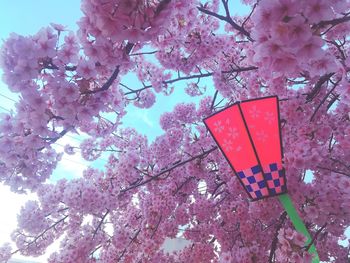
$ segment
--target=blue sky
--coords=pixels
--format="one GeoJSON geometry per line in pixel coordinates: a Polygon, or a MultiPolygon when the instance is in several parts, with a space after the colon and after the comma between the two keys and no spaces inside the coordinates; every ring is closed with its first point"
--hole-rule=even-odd
{"type": "Polygon", "coordinates": [[[64,25],[68,25],[70,29],[75,30],[77,29],[76,21],[82,16],[82,12],[80,10],[80,1],[76,0],[49,1],[45,0],[26,1],[20,0],[13,0],[9,1],[1,1],[0,8],[0,22],[1,26],[0,31],[1,40],[5,38],[12,32],[25,35],[35,33],[42,27],[49,24],[51,22],[60,23],[64,25]]]}

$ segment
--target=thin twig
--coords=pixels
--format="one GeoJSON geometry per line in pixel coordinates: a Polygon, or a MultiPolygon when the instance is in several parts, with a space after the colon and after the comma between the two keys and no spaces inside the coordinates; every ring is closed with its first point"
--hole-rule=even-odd
{"type": "Polygon", "coordinates": [[[273,261],[275,253],[277,246],[278,238],[278,234],[283,225],[285,221],[287,216],[287,212],[285,211],[284,211],[279,218],[279,222],[276,228],[275,235],[273,240],[271,246],[269,257],[269,263],[273,263],[273,261]]]}
{"type": "Polygon", "coordinates": [[[113,83],[118,76],[120,70],[120,66],[118,65],[115,69],[111,76],[110,77],[103,85],[101,88],[93,90],[88,90],[81,93],[82,94],[87,95],[96,93],[108,90],[109,88],[113,83]]]}
{"type": "Polygon", "coordinates": [[[332,26],[326,30],[326,31],[320,34],[323,35],[328,32],[337,25],[342,23],[350,21],[350,18],[349,13],[345,15],[345,16],[331,20],[328,20],[322,21],[315,25],[313,28],[317,29],[322,28],[329,25],[332,26]]]}
{"type": "Polygon", "coordinates": [[[131,239],[129,243],[126,248],[124,248],[121,254],[118,258],[117,261],[118,262],[122,259],[127,250],[127,249],[130,245],[132,243],[135,241],[141,230],[142,229],[138,229],[138,230],[135,234],[131,239]]]}
{"type": "MultiPolygon", "coordinates": [[[[53,228],[54,228],[60,223],[64,221],[68,216],[67,214],[66,216],[65,216],[59,220],[57,221],[49,227],[46,229],[32,240],[33,241],[28,242],[26,245],[27,248],[34,243],[37,242],[38,239],[44,236],[45,233],[53,228]]],[[[18,249],[15,251],[11,252],[12,255],[20,251],[22,249],[18,249]]]]}
{"type": "Polygon", "coordinates": [[[196,177],[193,176],[189,177],[183,182],[179,185],[173,194],[174,195],[176,195],[187,183],[193,179],[196,179],[194,178],[196,177]]]}
{"type": "Polygon", "coordinates": [[[309,102],[313,100],[320,91],[321,88],[323,84],[327,82],[335,73],[328,73],[330,74],[326,74],[320,77],[320,79],[318,80],[313,88],[310,93],[307,94],[306,101],[309,102]]]}
{"type": "MultiPolygon", "coordinates": [[[[118,76],[120,71],[120,65],[118,65],[113,72],[109,79],[103,85],[101,88],[93,90],[88,90],[81,93],[81,94],[86,95],[97,93],[99,92],[108,90],[111,86],[118,76]]],[[[127,56],[131,51],[134,46],[134,44],[129,42],[125,47],[124,51],[127,56]]]]}
{"type": "Polygon", "coordinates": [[[159,173],[153,176],[138,183],[139,184],[132,185],[128,187],[121,190],[120,189],[120,194],[122,194],[132,189],[134,189],[141,186],[146,184],[156,179],[157,179],[164,174],[169,173],[170,175],[170,172],[178,167],[179,167],[196,159],[201,158],[202,158],[212,152],[218,148],[219,147],[215,146],[211,148],[208,150],[202,152],[204,153],[199,154],[188,159],[177,163],[177,164],[169,168],[165,169],[159,173]]]}
{"type": "Polygon", "coordinates": [[[154,50],[156,51],[145,52],[135,53],[130,54],[129,56],[145,55],[148,54],[154,54],[158,52],[158,50],[154,50]]]}
{"type": "Polygon", "coordinates": [[[162,219],[162,215],[160,215],[159,219],[156,226],[155,227],[152,233],[151,238],[151,240],[154,236],[160,224],[162,219]]]}
{"type": "Polygon", "coordinates": [[[216,90],[212,101],[210,109],[211,109],[212,112],[213,109],[215,104],[215,100],[216,100],[218,94],[218,90],[216,90]]]}
{"type": "Polygon", "coordinates": [[[108,208],[105,214],[104,214],[98,225],[94,231],[92,238],[93,239],[94,239],[98,231],[101,227],[106,217],[109,213],[109,209],[108,208]]]}
{"type": "Polygon", "coordinates": [[[332,88],[329,92],[328,91],[325,97],[324,97],[316,108],[310,119],[310,122],[312,122],[314,118],[316,115],[316,114],[320,108],[326,100],[336,87],[339,82],[339,80],[332,88]]]}
{"type": "Polygon", "coordinates": [[[250,38],[250,33],[247,31],[241,26],[240,26],[235,22],[233,20],[230,15],[229,10],[228,4],[225,0],[222,1],[225,9],[226,15],[226,16],[221,15],[206,9],[202,6],[198,6],[197,9],[202,12],[208,15],[212,16],[228,23],[236,30],[240,32],[242,34],[246,36],[249,40],[253,41],[251,37],[250,38]]]}
{"type": "Polygon", "coordinates": [[[328,223],[326,222],[321,228],[317,230],[317,231],[313,237],[311,241],[306,247],[307,248],[305,248],[307,252],[311,247],[317,238],[318,236],[323,230],[327,225],[328,223]]]}
{"type": "MultiPolygon", "coordinates": [[[[174,79],[167,80],[162,82],[164,84],[171,84],[180,81],[194,79],[199,79],[212,76],[213,74],[213,72],[209,72],[207,73],[203,73],[197,74],[181,77],[180,76],[174,79]]],[[[249,66],[247,67],[243,67],[233,68],[230,70],[220,72],[223,74],[230,74],[236,72],[242,72],[259,69],[257,67],[253,66],[249,66]]],[[[144,87],[139,89],[133,90],[129,88],[126,89],[130,90],[130,91],[123,93],[126,95],[134,94],[135,93],[137,94],[146,89],[152,88],[154,86],[150,85],[144,85],[144,87]]]]}
{"type": "Polygon", "coordinates": [[[343,175],[350,177],[350,173],[346,173],[341,171],[339,171],[325,167],[317,166],[317,168],[328,171],[343,175]]]}

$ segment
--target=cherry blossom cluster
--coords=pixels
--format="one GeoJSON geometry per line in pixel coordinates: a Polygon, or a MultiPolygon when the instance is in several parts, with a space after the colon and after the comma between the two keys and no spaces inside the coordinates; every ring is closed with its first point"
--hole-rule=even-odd
{"type": "Polygon", "coordinates": [[[140,42],[149,41],[155,38],[165,30],[175,4],[167,0],[157,1],[117,0],[109,1],[84,0],[82,4],[81,8],[85,15],[79,22],[85,34],[89,34],[97,39],[101,36],[103,38],[108,38],[115,42],[120,42],[127,40],[133,43],[140,42]]]}
{"type": "Polygon", "coordinates": [[[36,256],[41,255],[58,239],[61,247],[49,257],[48,262],[114,262],[240,262],[249,263],[284,262],[310,262],[311,258],[305,246],[305,237],[296,231],[275,197],[251,203],[238,180],[204,125],[202,119],[239,100],[271,95],[279,95],[284,158],[288,191],[300,215],[305,222],[322,261],[347,262],[349,249],[338,244],[350,222],[350,145],[349,46],[350,6],[348,1],[244,0],[250,11],[246,16],[235,15],[230,1],[204,1],[82,0],[84,16],[80,20],[78,33],[70,32],[61,25],[53,24],[31,36],[10,35],[1,48],[0,60],[4,80],[10,90],[20,96],[12,113],[2,114],[0,124],[0,180],[17,192],[34,191],[38,199],[27,203],[18,214],[18,228],[11,234],[16,247],[5,244],[0,248],[0,261],[5,262],[15,253],[36,256]],[[121,125],[130,111],[152,108],[166,94],[168,100],[176,99],[172,91],[182,88],[193,103],[179,101],[170,112],[163,111],[158,121],[163,133],[151,141],[133,128],[121,125]],[[97,168],[88,167],[71,179],[49,180],[61,158],[79,154],[87,162],[98,162],[103,159],[105,164],[97,168]],[[84,139],[78,146],[67,144],[61,152],[55,146],[70,133],[76,135],[84,133],[84,139]],[[179,237],[186,240],[186,245],[181,251],[165,252],[166,241],[179,237]],[[131,76],[135,82],[127,83],[131,76]]]}
{"type": "Polygon", "coordinates": [[[268,78],[286,74],[297,77],[300,72],[312,76],[316,76],[323,75],[330,72],[335,72],[340,70],[341,65],[337,59],[333,56],[327,47],[327,36],[325,35],[327,28],[327,21],[331,21],[342,16],[342,12],[347,9],[349,4],[345,1],[320,1],[316,0],[310,1],[295,1],[291,0],[285,1],[276,0],[272,1],[260,1],[259,8],[252,16],[252,36],[256,41],[254,45],[254,53],[252,59],[260,69],[260,73],[268,78]]]}
{"type": "Polygon", "coordinates": [[[302,250],[305,244],[306,238],[301,234],[289,228],[287,229],[281,229],[278,234],[278,239],[280,246],[276,252],[276,259],[279,262],[294,262],[298,263],[305,262],[311,262],[312,256],[305,251],[302,250]]]}

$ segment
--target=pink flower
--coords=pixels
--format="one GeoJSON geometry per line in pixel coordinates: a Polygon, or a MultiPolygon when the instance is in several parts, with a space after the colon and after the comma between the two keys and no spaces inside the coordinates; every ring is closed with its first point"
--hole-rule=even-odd
{"type": "Polygon", "coordinates": [[[43,28],[35,35],[34,39],[38,46],[38,51],[37,53],[39,57],[51,57],[51,58],[55,56],[56,52],[55,48],[57,43],[57,36],[53,33],[51,28],[43,28]]]}
{"type": "Polygon", "coordinates": [[[316,23],[322,20],[329,20],[333,17],[333,12],[330,5],[328,1],[324,0],[310,0],[306,2],[306,5],[305,10],[303,10],[305,17],[312,23],[316,23]]]}
{"type": "Polygon", "coordinates": [[[53,27],[53,28],[59,32],[65,31],[66,27],[60,24],[52,23],[49,24],[53,27]]]}
{"type": "Polygon", "coordinates": [[[293,76],[295,76],[297,69],[297,65],[298,65],[297,61],[295,57],[291,55],[290,56],[286,55],[283,57],[279,57],[275,59],[272,63],[272,69],[276,72],[274,76],[278,77],[284,74],[290,74],[293,76]]]}
{"type": "Polygon", "coordinates": [[[338,66],[332,56],[328,54],[325,54],[322,58],[312,61],[312,62],[309,67],[309,71],[312,76],[323,75],[328,73],[335,72],[338,70],[338,66]]]}
{"type": "Polygon", "coordinates": [[[289,240],[292,240],[293,236],[294,238],[295,231],[290,228],[286,228],[288,229],[285,229],[284,233],[285,237],[289,240]]]}
{"type": "Polygon", "coordinates": [[[6,262],[11,258],[12,254],[11,251],[12,253],[12,248],[10,244],[11,243],[7,243],[3,244],[0,248],[0,261],[2,262],[6,262]]]}
{"type": "Polygon", "coordinates": [[[156,98],[154,94],[151,90],[147,89],[143,91],[142,91],[139,96],[138,101],[137,99],[134,103],[134,105],[140,108],[150,108],[155,102],[156,98]]]}
{"type": "Polygon", "coordinates": [[[283,45],[284,43],[288,43],[290,40],[290,34],[291,28],[289,24],[290,23],[280,22],[273,25],[272,24],[271,31],[271,40],[274,41],[279,44],[283,45]]]}
{"type": "Polygon", "coordinates": [[[64,37],[65,44],[69,46],[77,46],[78,42],[76,41],[78,41],[75,35],[73,34],[75,33],[69,32],[69,34],[64,37]]]}
{"type": "Polygon", "coordinates": [[[80,60],[76,70],[78,75],[82,77],[87,79],[95,77],[96,75],[95,63],[93,61],[87,60],[80,60]]]}
{"type": "Polygon", "coordinates": [[[75,47],[71,45],[66,45],[58,51],[58,56],[59,58],[62,62],[67,64],[72,63],[77,63],[78,61],[78,48],[75,47]]]}
{"type": "Polygon", "coordinates": [[[302,234],[298,232],[297,231],[294,235],[293,240],[294,243],[300,247],[303,247],[304,246],[306,241],[307,241],[307,238],[302,234]]]}
{"type": "Polygon", "coordinates": [[[324,42],[320,37],[314,36],[313,37],[302,46],[301,46],[296,55],[301,58],[310,58],[317,59],[323,57],[325,53],[323,49],[322,51],[322,47],[324,44],[324,42]]]}
{"type": "Polygon", "coordinates": [[[67,153],[69,155],[74,155],[75,153],[74,148],[76,147],[73,147],[68,144],[66,145],[65,145],[64,149],[65,153],[67,153]]]}
{"type": "Polygon", "coordinates": [[[297,48],[301,44],[306,42],[310,39],[312,35],[310,27],[306,22],[305,24],[305,20],[306,19],[301,16],[296,16],[288,23],[289,27],[289,34],[288,32],[290,47],[293,48],[297,48]]]}

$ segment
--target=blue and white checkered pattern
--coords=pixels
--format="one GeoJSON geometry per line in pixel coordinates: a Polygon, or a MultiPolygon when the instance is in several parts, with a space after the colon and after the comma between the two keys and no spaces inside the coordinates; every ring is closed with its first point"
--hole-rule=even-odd
{"type": "Polygon", "coordinates": [[[269,194],[267,186],[265,181],[263,175],[261,168],[258,164],[256,166],[237,172],[237,174],[240,179],[244,185],[247,191],[252,199],[260,199],[263,197],[267,197],[269,194]]]}
{"type": "Polygon", "coordinates": [[[283,167],[275,162],[264,167],[263,169],[265,176],[268,188],[269,188],[271,194],[274,195],[284,193],[287,191],[285,175],[285,171],[283,167]]]}

